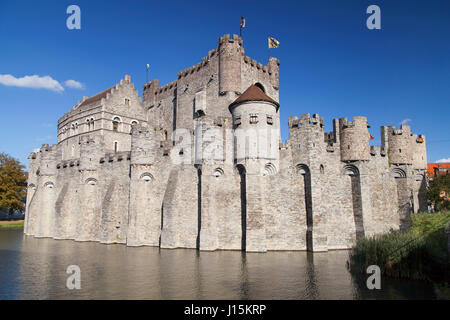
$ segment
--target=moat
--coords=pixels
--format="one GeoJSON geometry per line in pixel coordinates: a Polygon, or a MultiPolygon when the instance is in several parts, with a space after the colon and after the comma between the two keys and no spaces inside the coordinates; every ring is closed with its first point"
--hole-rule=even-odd
{"type": "Polygon", "coordinates": [[[432,286],[422,282],[410,281],[402,281],[382,278],[382,289],[373,291],[356,284],[347,270],[348,251],[332,251],[325,253],[291,252],[245,253],[237,251],[200,252],[188,249],[161,249],[154,247],[128,247],[124,245],[107,245],[91,242],[78,242],[67,240],[39,239],[23,235],[23,230],[0,230],[0,300],[5,299],[436,299],[432,286]],[[69,290],[66,286],[67,275],[66,270],[69,265],[78,265],[81,270],[81,290],[69,290]]]}

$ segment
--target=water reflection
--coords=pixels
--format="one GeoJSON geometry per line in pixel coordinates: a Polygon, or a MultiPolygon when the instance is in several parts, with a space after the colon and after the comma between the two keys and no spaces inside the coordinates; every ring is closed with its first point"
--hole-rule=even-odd
{"type": "Polygon", "coordinates": [[[200,252],[186,249],[162,249],[150,247],[127,247],[123,245],[107,245],[89,242],[78,242],[66,240],[38,239],[22,235],[21,230],[2,230],[0,234],[0,299],[376,299],[434,298],[432,288],[424,283],[405,281],[382,280],[382,290],[368,291],[363,284],[352,279],[346,268],[348,251],[334,251],[326,253],[286,252],[271,252],[263,254],[247,254],[237,251],[200,252]],[[66,285],[67,276],[66,268],[73,263],[81,268],[81,290],[67,290],[66,285]]]}

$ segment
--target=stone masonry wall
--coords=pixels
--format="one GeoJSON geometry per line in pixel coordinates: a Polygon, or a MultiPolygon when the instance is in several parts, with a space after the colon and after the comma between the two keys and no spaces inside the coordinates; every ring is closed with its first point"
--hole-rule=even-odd
{"type": "Polygon", "coordinates": [[[418,192],[426,186],[426,136],[412,134],[409,126],[381,128],[382,146],[369,146],[367,118],[358,116],[349,121],[345,118],[333,120],[333,131],[324,133],[324,120],[318,114],[289,117],[289,139],[282,145],[279,131],[281,107],[271,102],[247,101],[236,106],[231,114],[228,106],[254,83],[274,100],[279,102],[279,60],[271,57],[266,66],[244,55],[243,40],[236,36],[224,36],[219,39],[217,47],[197,64],[178,73],[175,80],[161,87],[156,79],[144,85],[142,103],[128,76],[112,87],[89,98],[85,97],[58,121],[58,145],[43,145],[40,151],[29,155],[30,164],[24,233],[31,236],[125,244],[129,246],[158,246],[162,248],[196,248],[200,250],[243,250],[251,252],[264,252],[268,250],[299,250],[322,251],[350,248],[358,238],[407,227],[410,215],[423,209],[427,205],[418,192]],[[276,151],[274,157],[267,156],[260,150],[254,154],[237,155],[239,129],[276,129],[276,139],[270,141],[276,151]],[[203,151],[212,145],[218,153],[209,154],[203,151]],[[183,130],[186,138],[171,138],[183,130]],[[215,133],[206,139],[203,135],[212,129],[215,133]],[[250,122],[250,115],[258,117],[259,122],[250,122]]]}

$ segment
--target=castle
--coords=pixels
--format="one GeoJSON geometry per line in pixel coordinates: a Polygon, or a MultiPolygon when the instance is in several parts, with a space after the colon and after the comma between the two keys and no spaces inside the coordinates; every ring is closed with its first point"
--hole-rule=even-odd
{"type": "Polygon", "coordinates": [[[245,56],[242,39],[236,35],[219,38],[217,47],[197,64],[178,73],[176,80],[160,87],[157,79],[144,84],[142,101],[128,75],[112,87],[89,98],[85,97],[58,121],[58,144],[43,145],[39,151],[30,154],[28,191],[26,205],[25,234],[40,237],[125,244],[129,246],[159,246],[163,248],[196,248],[202,250],[232,249],[258,253],[270,250],[300,250],[321,251],[350,248],[357,238],[407,227],[411,213],[425,210],[426,202],[418,191],[426,185],[425,175],[427,164],[425,136],[412,134],[409,126],[403,125],[398,130],[393,126],[381,126],[381,146],[370,146],[367,118],[357,115],[350,121],[345,118],[333,120],[333,131],[324,133],[324,121],[318,114],[289,117],[289,139],[283,144],[280,137],[279,60],[272,57],[265,66],[245,56]]]}

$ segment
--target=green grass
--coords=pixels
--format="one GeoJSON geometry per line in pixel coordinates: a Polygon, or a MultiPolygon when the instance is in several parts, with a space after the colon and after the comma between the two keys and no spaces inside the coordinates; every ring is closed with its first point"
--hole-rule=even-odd
{"type": "Polygon", "coordinates": [[[7,224],[3,225],[0,225],[0,229],[6,229],[19,228],[23,228],[24,226],[24,222],[22,221],[18,223],[7,224]]]}
{"type": "Polygon", "coordinates": [[[356,275],[366,275],[366,268],[370,265],[378,265],[383,275],[398,278],[418,279],[441,283],[448,281],[448,277],[447,236],[445,231],[450,221],[450,211],[432,214],[426,213],[416,214],[412,215],[411,224],[411,228],[407,231],[392,231],[389,233],[361,239],[357,241],[356,245],[352,248],[348,265],[351,272],[356,275]]]}

